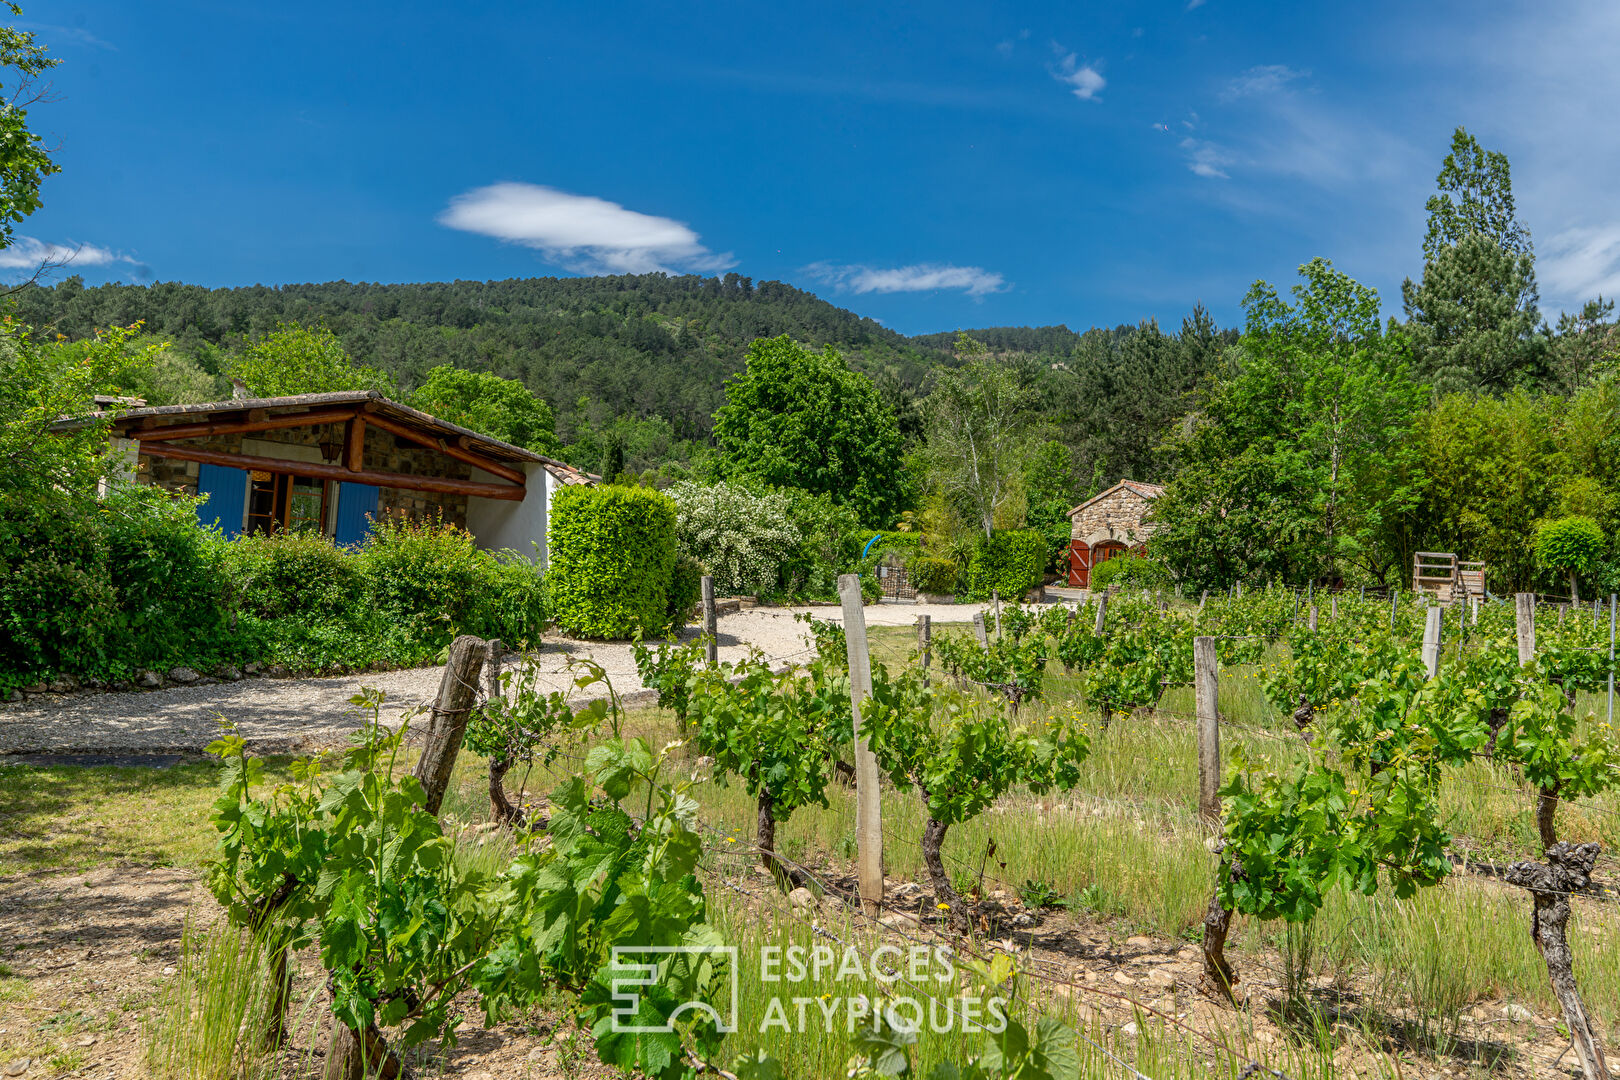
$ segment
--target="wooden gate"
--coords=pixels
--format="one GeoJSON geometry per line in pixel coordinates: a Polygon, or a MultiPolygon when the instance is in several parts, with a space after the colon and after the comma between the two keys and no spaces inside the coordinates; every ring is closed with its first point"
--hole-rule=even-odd
{"type": "Polygon", "coordinates": [[[1091,554],[1089,545],[1079,540],[1071,540],[1070,547],[1066,583],[1070,586],[1085,588],[1089,587],[1089,575],[1091,567],[1091,554]]]}

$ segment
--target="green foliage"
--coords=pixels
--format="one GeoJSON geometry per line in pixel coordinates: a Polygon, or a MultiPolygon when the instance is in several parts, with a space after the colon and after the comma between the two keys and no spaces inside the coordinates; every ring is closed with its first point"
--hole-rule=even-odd
{"type": "Polygon", "coordinates": [[[228,375],[243,381],[254,396],[270,397],[357,390],[375,390],[387,395],[395,394],[394,380],[384,372],[354,363],[335,334],[323,326],[310,327],[294,323],[278,323],[274,329],[248,345],[229,364],[228,375]]]}
{"type": "Polygon", "coordinates": [[[907,560],[906,567],[910,584],[922,593],[948,596],[955,593],[959,574],[958,566],[952,560],[921,555],[916,555],[907,560]]]}
{"type": "Polygon", "coordinates": [[[1028,592],[1041,584],[1047,553],[1046,539],[1038,532],[1031,530],[997,530],[976,546],[967,571],[968,596],[974,600],[989,600],[993,589],[1006,602],[1019,603],[1028,592]]]}
{"type": "Polygon", "coordinates": [[[1542,522],[1537,528],[1535,540],[1535,556],[1537,564],[1543,569],[1568,576],[1573,588],[1577,575],[1590,573],[1595,567],[1605,548],[1605,540],[1602,529],[1589,517],[1571,516],[1542,522]]]}
{"type": "Polygon", "coordinates": [[[1173,579],[1169,568],[1161,559],[1131,554],[1108,559],[1092,568],[1089,579],[1090,589],[1099,590],[1116,585],[1128,589],[1165,589],[1173,586],[1173,579]]]}
{"type": "Polygon", "coordinates": [[[868,377],[852,370],[834,348],[813,352],[785,336],[754,341],[749,347],[746,370],[726,383],[727,404],[715,414],[715,436],[723,455],[723,468],[732,476],[752,478],[776,487],[791,487],[826,495],[838,504],[850,506],[862,521],[882,527],[895,519],[910,499],[900,465],[902,442],[893,412],[885,406],[868,377]]]}
{"type": "Polygon", "coordinates": [[[574,636],[625,640],[639,633],[661,633],[669,622],[669,593],[674,573],[677,542],[677,504],[665,494],[642,488],[573,486],[563,488],[555,497],[550,534],[549,590],[557,624],[574,636]]]}
{"type": "MultiPolygon", "coordinates": [[[[14,239],[14,227],[42,205],[40,189],[45,177],[61,170],[44,146],[40,136],[29,128],[27,110],[19,102],[26,103],[30,86],[44,73],[61,62],[46,55],[46,47],[37,42],[34,32],[11,27],[2,27],[0,33],[0,76],[6,84],[5,103],[0,108],[0,248],[9,247],[14,239]]],[[[21,7],[14,2],[9,5],[13,15],[21,15],[21,7]]]]}
{"type": "Polygon", "coordinates": [[[541,454],[554,455],[560,450],[550,406],[520,382],[483,371],[474,371],[441,364],[429,371],[426,380],[411,394],[409,402],[412,406],[437,417],[541,454]]]}
{"type": "Polygon", "coordinates": [[[1410,551],[1399,546],[1421,490],[1421,459],[1410,433],[1427,394],[1408,374],[1404,338],[1383,332],[1377,294],[1316,259],[1299,268],[1305,282],[1293,288],[1295,303],[1287,304],[1270,285],[1259,281],[1246,297],[1247,327],[1228,367],[1207,385],[1202,409],[1165,442],[1175,472],[1151,514],[1163,527],[1154,537],[1155,550],[1189,586],[1220,588],[1242,578],[1300,581],[1359,569],[1377,579],[1409,561],[1410,551]]]}
{"type": "Polygon", "coordinates": [[[317,622],[344,619],[355,615],[355,598],[366,590],[365,575],[359,560],[319,534],[307,533],[249,534],[222,546],[222,564],[235,589],[241,610],[265,620],[293,619],[317,622]]]}
{"type": "Polygon", "coordinates": [[[1502,153],[1482,150],[1475,138],[1459,126],[1436,182],[1441,192],[1428,200],[1429,223],[1423,246],[1425,262],[1421,283],[1405,280],[1402,292],[1417,370],[1443,392],[1504,392],[1534,374],[1541,352],[1533,253],[1528,232],[1516,218],[1509,164],[1502,153]]]}
{"type": "Polygon", "coordinates": [[[959,367],[936,369],[934,385],[926,403],[926,443],[919,453],[928,470],[930,484],[953,511],[989,538],[1007,510],[1024,495],[1025,470],[1034,447],[1033,435],[1037,397],[1032,384],[1010,366],[986,359],[985,346],[962,334],[956,352],[968,362],[959,367]]]}
{"type": "Polygon", "coordinates": [[[701,599],[701,580],[705,572],[704,566],[695,559],[685,554],[677,554],[673,567],[666,608],[669,629],[677,630],[687,625],[701,599]]]}

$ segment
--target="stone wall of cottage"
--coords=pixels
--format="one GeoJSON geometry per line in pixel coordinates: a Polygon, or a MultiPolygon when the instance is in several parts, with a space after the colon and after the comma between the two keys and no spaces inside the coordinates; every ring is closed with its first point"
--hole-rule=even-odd
{"type": "MultiPolygon", "coordinates": [[[[363,465],[366,470],[456,479],[470,479],[472,469],[463,463],[373,428],[367,434],[363,465]]],[[[469,497],[465,495],[386,488],[379,488],[379,511],[420,521],[442,516],[442,521],[465,528],[469,497]]],[[[200,465],[196,462],[143,456],[139,460],[137,480],[191,496],[197,495],[200,465]]],[[[257,441],[318,448],[323,432],[318,428],[294,428],[255,433],[248,437],[257,441]]],[[[176,445],[240,454],[244,452],[242,435],[228,435],[205,439],[177,440],[176,445]]]]}
{"type": "Polygon", "coordinates": [[[1144,521],[1150,504],[1148,500],[1127,488],[1122,488],[1087,506],[1072,518],[1071,539],[1094,543],[1101,539],[1110,539],[1128,543],[1145,542],[1154,532],[1154,526],[1144,521]]]}

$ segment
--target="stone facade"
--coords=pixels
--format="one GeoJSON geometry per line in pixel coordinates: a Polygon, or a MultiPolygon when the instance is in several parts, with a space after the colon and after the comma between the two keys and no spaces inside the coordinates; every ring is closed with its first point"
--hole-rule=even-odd
{"type": "MultiPolygon", "coordinates": [[[[363,466],[366,470],[469,480],[472,471],[468,465],[373,428],[367,432],[363,466]]],[[[286,428],[250,435],[228,435],[211,438],[175,440],[177,446],[267,457],[265,444],[277,444],[289,448],[285,455],[274,454],[285,459],[321,461],[319,446],[323,432],[321,428],[286,428]]],[[[469,501],[467,495],[393,489],[385,487],[379,489],[379,511],[420,521],[440,516],[444,522],[465,528],[469,501]]],[[[179,493],[197,495],[200,463],[143,456],[138,463],[136,481],[154,484],[179,493]]]]}
{"type": "Polygon", "coordinates": [[[1124,481],[1070,511],[1072,539],[1092,546],[1110,541],[1132,547],[1145,543],[1156,529],[1146,519],[1153,498],[1163,491],[1158,486],[1128,481],[1124,481]]]}

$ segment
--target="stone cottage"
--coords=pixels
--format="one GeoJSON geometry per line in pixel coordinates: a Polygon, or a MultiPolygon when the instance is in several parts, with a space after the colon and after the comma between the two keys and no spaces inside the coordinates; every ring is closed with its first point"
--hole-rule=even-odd
{"type": "Polygon", "coordinates": [[[1120,482],[1070,510],[1071,536],[1067,581],[1070,586],[1089,587],[1091,568],[1104,561],[1131,552],[1142,554],[1155,527],[1146,521],[1151,502],[1165,490],[1158,485],[1122,479],[1120,482]]]}
{"type": "MultiPolygon", "coordinates": [[[[217,403],[122,409],[110,422],[113,450],[123,455],[131,479],[193,496],[207,496],[197,509],[199,520],[233,538],[244,533],[309,530],[348,546],[362,542],[374,521],[387,514],[417,519],[435,517],[468,530],[481,548],[514,550],[545,565],[550,502],[561,486],[592,483],[593,478],[569,465],[461,427],[367,390],[266,398],[239,397],[217,403]]],[[[73,417],[54,426],[61,430],[90,421],[73,417]]]]}

